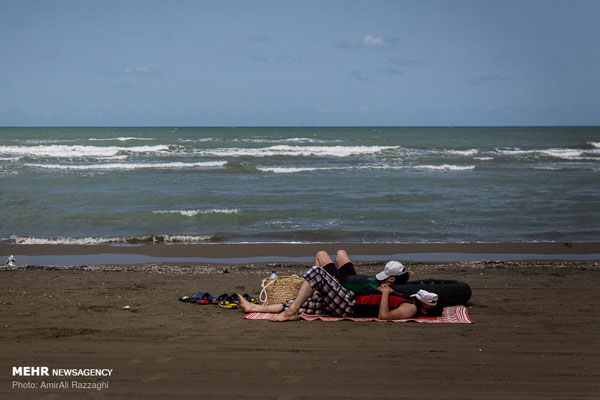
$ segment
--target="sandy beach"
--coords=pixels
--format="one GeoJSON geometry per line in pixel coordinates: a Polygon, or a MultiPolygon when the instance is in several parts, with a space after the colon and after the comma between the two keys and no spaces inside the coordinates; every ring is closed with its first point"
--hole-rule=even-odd
{"type": "MultiPolygon", "coordinates": [[[[491,398],[593,399],[600,394],[600,345],[598,340],[600,296],[598,292],[600,263],[596,261],[527,261],[509,262],[478,261],[445,263],[406,262],[412,279],[427,278],[459,279],[470,283],[474,293],[467,307],[473,324],[441,324],[300,321],[283,323],[245,320],[241,311],[179,302],[178,298],[201,290],[215,294],[238,292],[258,295],[261,280],[274,268],[281,274],[303,273],[308,263],[284,264],[261,263],[243,264],[173,263],[133,265],[27,267],[3,268],[0,272],[0,340],[3,345],[0,357],[0,397],[10,399],[46,398],[50,399],[113,398],[156,399],[198,396],[209,398],[287,399],[344,398],[405,398],[412,397],[472,399],[491,398]],[[39,389],[41,382],[61,381],[58,377],[12,377],[13,366],[46,366],[52,369],[113,369],[110,377],[77,377],[69,380],[109,383],[104,389],[39,389]],[[36,389],[14,388],[15,381],[37,385],[36,389]]],[[[360,262],[357,267],[358,273],[373,274],[383,265],[378,262],[360,262]]]]}

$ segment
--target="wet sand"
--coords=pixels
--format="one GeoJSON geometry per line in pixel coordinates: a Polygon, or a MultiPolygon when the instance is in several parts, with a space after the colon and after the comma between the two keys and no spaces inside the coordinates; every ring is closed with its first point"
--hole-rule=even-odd
{"type": "Polygon", "coordinates": [[[137,254],[158,257],[169,257],[244,258],[273,256],[288,257],[305,257],[323,249],[333,254],[340,248],[347,249],[353,255],[387,255],[407,253],[444,253],[515,254],[540,254],[544,255],[563,254],[587,254],[600,253],[600,242],[532,242],[530,243],[370,243],[241,243],[169,244],[115,245],[73,245],[51,244],[0,244],[0,255],[20,254],[27,255],[69,255],[92,254],[137,254]]]}
{"type": "MultiPolygon", "coordinates": [[[[406,263],[412,279],[429,278],[463,279],[474,289],[468,308],[473,324],[374,323],[302,321],[279,323],[245,320],[241,311],[179,302],[178,297],[202,290],[216,294],[238,292],[258,295],[261,280],[274,268],[281,274],[302,273],[309,264],[164,264],[52,267],[21,267],[0,269],[0,399],[66,399],[101,398],[156,399],[194,397],[228,399],[336,399],[448,398],[463,399],[593,399],[600,395],[600,344],[598,340],[600,295],[600,261],[520,262],[406,263]],[[109,389],[12,389],[13,380],[34,382],[61,380],[55,377],[11,377],[13,366],[47,366],[51,368],[113,368],[111,378],[75,378],[80,381],[108,381],[109,389]]],[[[374,274],[383,264],[367,261],[356,266],[359,273],[374,274]]]]}

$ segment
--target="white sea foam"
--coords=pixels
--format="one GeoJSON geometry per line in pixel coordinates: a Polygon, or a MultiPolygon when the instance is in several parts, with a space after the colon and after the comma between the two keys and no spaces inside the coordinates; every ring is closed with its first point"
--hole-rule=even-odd
{"type": "Polygon", "coordinates": [[[457,155],[463,155],[465,156],[478,154],[477,153],[480,151],[476,149],[470,149],[468,150],[448,150],[444,151],[445,153],[457,155]]]}
{"type": "Polygon", "coordinates": [[[496,152],[503,155],[517,155],[528,154],[532,154],[536,152],[536,150],[532,150],[512,149],[496,149],[496,152]]]}
{"type": "Polygon", "coordinates": [[[316,171],[335,170],[344,169],[352,169],[352,167],[346,167],[348,168],[340,167],[257,167],[258,170],[263,172],[280,173],[280,174],[291,173],[305,172],[316,171]]]}
{"type": "Polygon", "coordinates": [[[119,152],[128,153],[141,153],[164,152],[170,150],[170,146],[166,145],[146,146],[122,147],[114,146],[101,147],[97,146],[86,146],[76,145],[72,146],[62,145],[51,145],[47,146],[0,146],[0,154],[41,157],[71,158],[88,157],[105,157],[116,156],[119,152]]]}
{"type": "Polygon", "coordinates": [[[218,156],[251,156],[256,157],[279,156],[309,156],[332,157],[346,157],[354,155],[373,154],[388,150],[397,149],[399,146],[301,146],[278,145],[262,148],[223,148],[198,150],[197,154],[201,155],[218,156]]]}
{"type": "Polygon", "coordinates": [[[208,138],[187,139],[181,139],[183,138],[177,139],[177,142],[186,143],[197,143],[208,142],[217,141],[217,139],[212,138],[208,138]]]}
{"type": "Polygon", "coordinates": [[[579,159],[584,152],[583,150],[565,149],[548,149],[546,150],[541,150],[540,153],[553,157],[557,158],[568,159],[579,159]]]}
{"type": "Polygon", "coordinates": [[[445,165],[368,165],[356,166],[334,167],[257,167],[257,169],[263,172],[277,173],[280,174],[305,172],[320,171],[347,170],[434,170],[457,171],[463,171],[476,169],[474,165],[465,166],[451,165],[443,164],[445,165]]]}
{"type": "Polygon", "coordinates": [[[208,235],[153,235],[142,237],[86,237],[72,238],[68,237],[50,238],[22,237],[12,235],[9,240],[11,243],[27,245],[89,245],[112,244],[120,244],[167,243],[195,243],[204,242],[210,240],[212,236],[208,235]]]}
{"type": "Polygon", "coordinates": [[[124,160],[129,158],[129,156],[125,155],[117,155],[115,156],[97,157],[98,160],[124,160]]]}
{"type": "Polygon", "coordinates": [[[600,142],[589,142],[587,143],[597,148],[600,148],[600,142]]]}
{"type": "Polygon", "coordinates": [[[222,167],[227,163],[224,161],[215,161],[213,162],[201,162],[189,163],[181,162],[159,163],[121,163],[76,165],[60,164],[44,164],[26,163],[25,166],[36,168],[66,170],[124,170],[147,169],[173,169],[196,168],[209,168],[222,167]]]}
{"type": "Polygon", "coordinates": [[[494,159],[493,157],[475,157],[474,159],[482,161],[490,161],[494,159]]]}
{"type": "Polygon", "coordinates": [[[204,242],[209,240],[213,237],[210,235],[199,235],[201,236],[195,235],[164,235],[164,243],[193,243],[204,242]]]}
{"type": "Polygon", "coordinates": [[[163,210],[153,211],[153,213],[160,214],[179,214],[185,216],[192,217],[201,214],[239,214],[241,210],[237,209],[219,209],[197,210],[163,210]]]}
{"type": "Polygon", "coordinates": [[[152,138],[132,137],[117,137],[113,138],[90,138],[87,140],[92,141],[120,141],[122,142],[134,140],[141,141],[152,141],[156,139],[152,138]]]}
{"type": "Polygon", "coordinates": [[[457,165],[452,165],[445,164],[441,165],[389,165],[367,166],[362,166],[354,168],[356,169],[369,169],[392,170],[427,170],[450,171],[466,171],[475,169],[474,165],[463,166],[457,165]]]}
{"type": "Polygon", "coordinates": [[[274,139],[266,138],[252,138],[234,139],[233,141],[245,142],[256,143],[310,143],[314,144],[319,143],[323,144],[328,143],[332,143],[341,142],[341,140],[325,140],[312,138],[300,137],[295,137],[293,138],[274,139]]]}
{"type": "Polygon", "coordinates": [[[12,236],[10,239],[11,243],[30,245],[62,244],[65,245],[93,245],[111,243],[123,240],[116,238],[93,237],[77,238],[46,238],[26,237],[22,237],[12,236]]]}
{"type": "Polygon", "coordinates": [[[580,159],[585,151],[581,150],[564,148],[534,149],[517,149],[497,149],[496,152],[503,155],[539,155],[572,160],[575,159],[580,159]]]}
{"type": "Polygon", "coordinates": [[[580,170],[585,170],[596,171],[600,170],[600,168],[594,168],[593,166],[587,165],[573,165],[569,166],[537,166],[532,169],[538,170],[559,171],[564,171],[569,170],[573,171],[580,170]]]}
{"type": "Polygon", "coordinates": [[[11,161],[16,161],[20,160],[20,157],[0,157],[0,161],[8,161],[13,162],[11,161]]]}
{"type": "Polygon", "coordinates": [[[445,164],[441,165],[419,165],[410,167],[413,169],[432,170],[460,171],[472,170],[476,168],[475,167],[474,165],[464,166],[452,165],[445,164]]]}

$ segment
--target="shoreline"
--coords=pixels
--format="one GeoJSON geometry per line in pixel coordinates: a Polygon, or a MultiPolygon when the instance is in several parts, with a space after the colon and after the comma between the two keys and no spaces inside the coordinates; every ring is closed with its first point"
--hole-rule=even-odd
{"type": "Polygon", "coordinates": [[[419,262],[451,262],[485,260],[509,261],[514,260],[600,260],[600,242],[586,242],[572,243],[568,242],[490,243],[273,243],[268,243],[153,244],[131,245],[79,245],[57,244],[0,244],[0,257],[4,257],[3,261],[10,255],[15,255],[19,265],[75,265],[130,264],[181,262],[220,263],[238,264],[259,262],[295,262],[310,263],[317,251],[324,250],[333,255],[339,249],[345,249],[357,261],[379,261],[389,259],[419,262]]]}

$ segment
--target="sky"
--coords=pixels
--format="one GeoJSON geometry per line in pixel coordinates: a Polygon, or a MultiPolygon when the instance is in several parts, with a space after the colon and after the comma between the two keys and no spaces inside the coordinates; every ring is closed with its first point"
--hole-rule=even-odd
{"type": "Polygon", "coordinates": [[[565,1],[542,0],[338,1],[244,0],[240,1],[66,0],[0,0],[0,126],[495,126],[536,125],[600,125],[600,1],[569,0],[565,1]]]}

